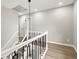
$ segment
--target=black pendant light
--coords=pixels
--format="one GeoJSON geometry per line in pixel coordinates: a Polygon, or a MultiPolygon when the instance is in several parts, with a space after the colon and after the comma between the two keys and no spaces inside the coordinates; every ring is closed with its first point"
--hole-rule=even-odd
{"type": "Polygon", "coordinates": [[[30,19],[30,4],[31,0],[28,0],[29,4],[29,21],[30,19]]]}
{"type": "MultiPolygon", "coordinates": [[[[29,32],[32,30],[31,29],[31,15],[30,6],[31,0],[28,0],[29,4],[29,32]]],[[[29,34],[29,38],[30,37],[30,33],[29,34]]]]}
{"type": "Polygon", "coordinates": [[[31,2],[31,0],[28,0],[28,2],[31,2]]]}
{"type": "Polygon", "coordinates": [[[29,19],[30,17],[30,4],[31,0],[28,0],[29,4],[29,19]]]}

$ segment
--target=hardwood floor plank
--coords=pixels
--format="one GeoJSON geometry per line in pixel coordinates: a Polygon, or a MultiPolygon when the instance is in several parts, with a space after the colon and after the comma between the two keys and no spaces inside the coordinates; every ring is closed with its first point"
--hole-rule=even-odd
{"type": "Polygon", "coordinates": [[[64,45],[51,44],[49,42],[48,46],[48,50],[46,54],[44,59],[77,59],[77,54],[73,48],[72,47],[62,46],[64,45]]]}

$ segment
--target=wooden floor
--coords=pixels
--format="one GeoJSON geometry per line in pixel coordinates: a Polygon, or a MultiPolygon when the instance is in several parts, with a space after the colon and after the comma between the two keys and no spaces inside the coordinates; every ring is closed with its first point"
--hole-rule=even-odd
{"type": "Polygon", "coordinates": [[[48,50],[46,54],[44,59],[77,59],[77,55],[75,51],[72,47],[67,47],[62,45],[52,44],[48,44],[48,50]]]}

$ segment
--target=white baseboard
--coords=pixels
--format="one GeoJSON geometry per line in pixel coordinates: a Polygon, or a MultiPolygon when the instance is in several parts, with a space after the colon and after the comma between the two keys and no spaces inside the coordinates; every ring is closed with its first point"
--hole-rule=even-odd
{"type": "Polygon", "coordinates": [[[77,53],[77,48],[73,45],[72,46],[77,53]]]}
{"type": "Polygon", "coordinates": [[[72,47],[72,45],[71,44],[67,44],[63,43],[55,42],[48,41],[48,43],[59,44],[57,45],[62,45],[70,47],[72,47]]]}
{"type": "Polygon", "coordinates": [[[49,42],[47,43],[59,44],[57,45],[62,45],[70,47],[73,47],[76,52],[77,52],[77,50],[75,46],[71,44],[62,43],[56,42],[47,41],[49,42]]]}

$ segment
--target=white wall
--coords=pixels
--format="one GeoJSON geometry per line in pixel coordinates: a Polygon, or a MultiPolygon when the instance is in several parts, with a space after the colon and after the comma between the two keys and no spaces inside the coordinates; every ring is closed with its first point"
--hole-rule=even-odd
{"type": "Polygon", "coordinates": [[[31,24],[32,22],[31,26],[32,24],[32,28],[30,28],[34,31],[42,31],[43,32],[48,30],[49,35],[48,33],[49,38],[48,36],[49,39],[47,40],[54,42],[64,43],[68,44],[72,44],[73,40],[72,42],[73,38],[73,7],[71,6],[66,6],[68,7],[63,7],[49,10],[41,12],[39,12],[32,14],[31,24]]]}
{"type": "Polygon", "coordinates": [[[1,48],[4,47],[4,46],[11,37],[18,29],[18,15],[16,14],[17,13],[12,10],[8,9],[4,7],[1,7],[1,48]]]}
{"type": "MultiPolygon", "coordinates": [[[[32,24],[31,28],[32,27],[31,29],[34,31],[42,31],[43,32],[48,30],[49,35],[48,39],[49,38],[48,40],[54,42],[64,43],[69,44],[74,44],[76,48],[76,40],[77,42],[76,37],[76,3],[74,6],[74,17],[75,15],[74,20],[74,34],[75,32],[74,36],[74,40],[73,37],[73,6],[70,6],[58,8],[45,11],[32,14],[31,24],[32,22],[31,26],[32,24]]],[[[1,38],[2,36],[1,41],[1,47],[5,46],[4,45],[10,38],[18,29],[18,15],[12,10],[8,9],[4,7],[1,7],[1,38]]]]}
{"type": "Polygon", "coordinates": [[[76,49],[77,49],[77,2],[75,2],[75,4],[73,6],[74,16],[73,14],[74,18],[74,38],[73,43],[76,49]]]}

